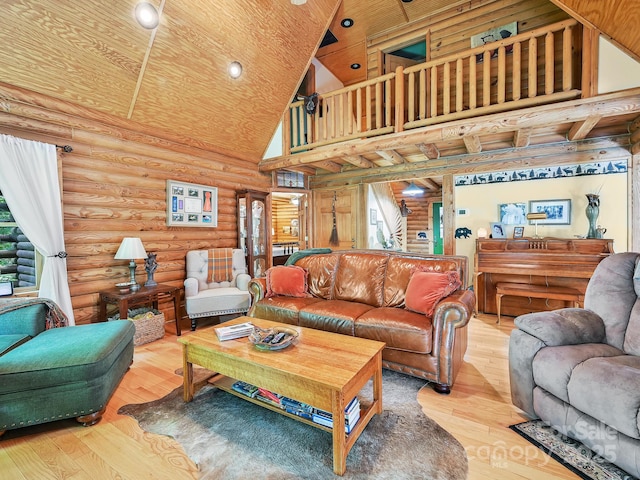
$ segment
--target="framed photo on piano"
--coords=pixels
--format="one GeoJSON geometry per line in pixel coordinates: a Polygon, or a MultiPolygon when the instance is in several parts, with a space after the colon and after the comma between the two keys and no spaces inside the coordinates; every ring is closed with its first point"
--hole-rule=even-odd
{"type": "Polygon", "coordinates": [[[513,237],[514,239],[521,238],[523,238],[524,234],[524,227],[522,226],[516,226],[515,228],[514,226],[513,237]]]}

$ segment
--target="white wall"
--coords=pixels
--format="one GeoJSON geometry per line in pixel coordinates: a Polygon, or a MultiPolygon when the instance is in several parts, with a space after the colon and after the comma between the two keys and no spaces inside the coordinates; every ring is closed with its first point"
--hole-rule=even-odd
{"type": "MultiPolygon", "coordinates": [[[[601,94],[640,86],[640,63],[631,57],[604,38],[600,35],[599,49],[598,92],[601,94]]],[[[631,24],[620,28],[637,28],[631,24]]]]}

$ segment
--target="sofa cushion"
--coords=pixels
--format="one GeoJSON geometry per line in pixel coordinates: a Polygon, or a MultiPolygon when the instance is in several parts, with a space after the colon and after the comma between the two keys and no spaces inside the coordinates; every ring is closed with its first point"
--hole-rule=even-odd
{"type": "Polygon", "coordinates": [[[612,357],[621,355],[622,351],[614,347],[604,344],[591,343],[587,344],[545,347],[538,351],[533,361],[533,377],[536,384],[569,404],[570,398],[568,390],[568,385],[575,368],[587,360],[594,357],[612,357]]]}
{"type": "Polygon", "coordinates": [[[13,349],[28,341],[31,337],[29,335],[17,334],[11,335],[0,335],[0,356],[4,355],[13,349]]]}
{"type": "Polygon", "coordinates": [[[0,357],[0,374],[4,380],[0,384],[0,394],[4,394],[60,386],[69,383],[88,382],[107,373],[126,347],[132,342],[135,329],[133,322],[126,320],[117,320],[108,322],[50,329],[38,335],[22,346],[14,349],[0,357]]]}
{"type": "Polygon", "coordinates": [[[591,358],[576,366],[571,376],[568,386],[569,399],[572,406],[626,435],[636,439],[640,439],[640,428],[638,415],[640,406],[640,357],[629,355],[622,355],[605,358],[591,358]]]}
{"type": "Polygon", "coordinates": [[[248,311],[250,304],[250,293],[239,289],[235,287],[222,287],[218,288],[210,289],[200,291],[196,296],[189,297],[185,303],[188,315],[196,315],[214,311],[219,312],[230,311],[228,312],[248,311]],[[212,305],[212,299],[215,299],[215,306],[212,305]]]}
{"type": "Polygon", "coordinates": [[[0,334],[24,334],[34,337],[45,330],[45,319],[47,311],[47,306],[43,303],[40,303],[26,306],[10,311],[3,313],[0,317],[0,334]]]}
{"type": "Polygon", "coordinates": [[[605,326],[607,343],[617,348],[623,349],[625,335],[632,310],[638,298],[632,281],[636,267],[637,253],[626,252],[609,256],[603,259],[599,264],[588,283],[585,295],[584,307],[595,312],[603,319],[605,326]]]}
{"type": "Polygon", "coordinates": [[[313,328],[326,331],[348,335],[354,335],[354,325],[357,318],[374,307],[366,304],[341,300],[324,300],[309,305],[300,310],[299,317],[299,325],[305,327],[313,328]]]}
{"type": "Polygon", "coordinates": [[[412,275],[407,287],[405,304],[407,309],[417,313],[421,313],[431,317],[438,302],[458,289],[461,285],[458,273],[454,271],[441,273],[437,272],[417,271],[412,275]]]}
{"type": "Polygon", "coordinates": [[[307,273],[305,269],[298,266],[293,265],[291,266],[277,266],[269,268],[266,273],[266,297],[271,297],[277,295],[295,297],[309,297],[307,282],[307,273]]]}
{"type": "Polygon", "coordinates": [[[355,336],[363,338],[385,342],[386,348],[390,348],[424,354],[430,353],[432,349],[432,325],[431,320],[422,314],[410,312],[399,308],[389,307],[381,307],[372,309],[357,318],[355,324],[355,336]]]}
{"type": "Polygon", "coordinates": [[[388,255],[372,253],[343,253],[340,257],[334,281],[332,299],[362,303],[376,307],[382,307],[384,282],[388,255]]]}
{"type": "Polygon", "coordinates": [[[307,256],[299,259],[295,264],[305,269],[308,273],[308,284],[309,292],[312,296],[327,300],[331,299],[334,276],[338,264],[339,254],[331,253],[333,254],[319,254],[307,256]]]}
{"type": "Polygon", "coordinates": [[[275,321],[294,325],[298,325],[299,321],[299,311],[309,305],[314,303],[321,302],[321,299],[312,297],[297,297],[275,296],[260,300],[255,305],[252,311],[252,315],[257,318],[263,318],[275,321]]]}
{"type": "Polygon", "coordinates": [[[384,289],[384,307],[404,307],[406,290],[413,272],[417,269],[424,271],[444,272],[449,271],[456,271],[460,274],[459,270],[460,266],[458,261],[442,257],[425,258],[413,257],[409,253],[402,256],[391,256],[388,262],[385,276],[384,289]]]}

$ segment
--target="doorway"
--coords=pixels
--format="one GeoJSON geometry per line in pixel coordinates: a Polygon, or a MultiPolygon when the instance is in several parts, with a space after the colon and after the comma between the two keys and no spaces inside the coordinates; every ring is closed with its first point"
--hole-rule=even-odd
{"type": "Polygon", "coordinates": [[[443,206],[442,202],[434,202],[432,214],[433,214],[433,237],[432,241],[433,245],[433,253],[441,255],[443,254],[443,239],[444,235],[443,214],[443,206]]]}
{"type": "Polygon", "coordinates": [[[272,251],[273,265],[283,265],[291,254],[299,250],[308,248],[308,205],[306,193],[271,192],[271,205],[272,216],[271,220],[272,230],[272,251]]]}

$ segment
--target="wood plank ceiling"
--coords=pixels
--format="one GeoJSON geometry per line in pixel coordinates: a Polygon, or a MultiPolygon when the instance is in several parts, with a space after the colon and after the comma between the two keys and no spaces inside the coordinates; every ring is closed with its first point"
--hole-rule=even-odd
{"type": "MultiPolygon", "coordinates": [[[[347,67],[355,61],[365,66],[366,38],[406,24],[463,2],[443,0],[421,0],[408,3],[398,0],[311,0],[300,6],[293,5],[290,0],[249,1],[231,0],[221,2],[177,0],[150,0],[161,12],[159,28],[145,31],[132,18],[136,0],[84,0],[4,0],[0,22],[0,82],[139,123],[160,133],[165,132],[257,164],[266,148],[288,104],[305,74],[315,53],[346,85],[364,79],[366,68],[353,70],[347,67]],[[316,51],[328,27],[341,33],[339,43],[316,51]],[[239,80],[231,80],[227,74],[227,65],[234,60],[241,61],[245,72],[239,80]],[[356,21],[352,29],[343,29],[338,23],[347,16],[356,21]]],[[[639,54],[638,33],[630,28],[620,30],[617,15],[597,13],[604,9],[594,0],[553,0],[588,19],[611,37],[625,33],[633,38],[629,41],[620,38],[620,43],[639,54]]],[[[394,165],[403,158],[411,161],[414,154],[397,145],[392,149],[377,148],[383,155],[355,153],[343,156],[343,163],[355,165],[394,165]]],[[[438,144],[419,142],[416,152],[429,159],[464,151],[460,143],[444,140],[438,144]]],[[[615,4],[628,14],[633,13],[632,0],[615,0],[615,4]]],[[[559,137],[561,132],[550,125],[543,135],[559,137]]],[[[529,133],[522,130],[515,142],[526,143],[529,133]]],[[[340,163],[324,162],[325,167],[331,170],[341,169],[340,163]]],[[[497,135],[492,141],[499,144],[508,140],[497,135]]],[[[473,148],[474,143],[467,141],[464,146],[473,148]]]]}

